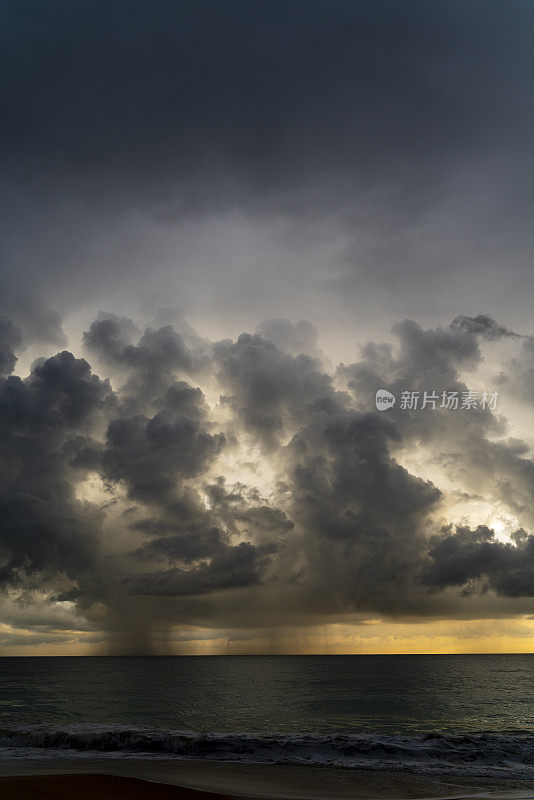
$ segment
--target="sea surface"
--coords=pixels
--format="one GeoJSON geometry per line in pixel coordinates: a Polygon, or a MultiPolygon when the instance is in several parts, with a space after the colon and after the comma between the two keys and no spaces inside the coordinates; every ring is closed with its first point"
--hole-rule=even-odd
{"type": "Polygon", "coordinates": [[[301,763],[374,768],[403,767],[414,771],[522,777],[534,781],[534,655],[438,655],[430,656],[301,656],[0,658],[0,758],[136,757],[244,761],[252,763],[301,763]]]}

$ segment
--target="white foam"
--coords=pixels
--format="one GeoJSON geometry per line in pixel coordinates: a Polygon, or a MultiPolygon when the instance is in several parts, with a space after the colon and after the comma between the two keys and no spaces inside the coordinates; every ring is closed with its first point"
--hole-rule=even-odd
{"type": "Polygon", "coordinates": [[[147,757],[263,763],[327,765],[351,768],[401,768],[425,772],[453,771],[457,774],[490,775],[497,777],[517,776],[526,779],[534,779],[534,735],[529,734],[448,736],[437,734],[402,736],[369,734],[353,735],[286,734],[206,733],[120,725],[100,725],[78,724],[49,726],[36,724],[0,728],[0,758],[78,757],[147,757]]]}

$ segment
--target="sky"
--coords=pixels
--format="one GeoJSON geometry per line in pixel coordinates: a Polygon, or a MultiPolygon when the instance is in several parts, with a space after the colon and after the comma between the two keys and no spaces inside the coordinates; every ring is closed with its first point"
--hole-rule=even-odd
{"type": "Polygon", "coordinates": [[[3,114],[0,138],[0,646],[3,655],[162,653],[532,652],[534,640],[534,394],[533,259],[534,6],[526,0],[398,0],[253,2],[240,0],[6,2],[0,7],[0,80],[3,114]],[[394,395],[393,407],[377,408],[378,390],[394,395]]]}

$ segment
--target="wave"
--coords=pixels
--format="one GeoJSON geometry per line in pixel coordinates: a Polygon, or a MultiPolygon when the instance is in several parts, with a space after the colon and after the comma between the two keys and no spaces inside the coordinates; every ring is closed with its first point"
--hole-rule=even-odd
{"type": "Polygon", "coordinates": [[[0,758],[40,756],[145,756],[199,760],[245,761],[251,763],[328,765],[350,768],[399,768],[432,772],[444,770],[473,774],[517,774],[526,779],[534,779],[534,735],[524,734],[497,735],[487,734],[449,736],[434,734],[403,736],[369,734],[353,735],[288,734],[204,733],[118,725],[96,725],[82,724],[59,726],[36,725],[0,727],[0,758]]]}

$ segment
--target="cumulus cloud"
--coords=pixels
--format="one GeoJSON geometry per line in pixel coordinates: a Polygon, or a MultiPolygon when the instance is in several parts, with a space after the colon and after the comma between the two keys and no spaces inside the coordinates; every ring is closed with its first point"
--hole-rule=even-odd
{"type": "MultiPolygon", "coordinates": [[[[437,479],[414,474],[403,462],[417,447],[429,447],[433,464],[446,464],[445,475],[456,480],[455,498],[506,504],[511,512],[528,521],[534,484],[534,465],[523,442],[504,438],[502,423],[491,410],[390,409],[387,413],[374,410],[374,391],[386,386],[396,393],[406,389],[467,390],[467,378],[483,361],[476,330],[457,324],[427,330],[409,320],[393,327],[399,345],[367,343],[358,362],[325,372],[313,327],[277,320],[261,325],[262,332],[212,343],[201,339],[202,367],[196,377],[219,390],[220,404],[208,403],[202,387],[182,377],[195,361],[194,352],[171,326],[141,332],[126,318],[102,314],[84,336],[86,350],[96,353],[112,378],[125,367],[129,375],[117,391],[95,373],[87,361],[66,351],[36,361],[26,379],[7,374],[0,389],[1,491],[0,581],[4,591],[22,598],[41,592],[39,603],[70,604],[91,629],[108,629],[128,648],[151,649],[154,629],[206,619],[224,626],[254,612],[256,626],[270,625],[281,601],[293,620],[336,619],[348,614],[381,614],[389,617],[464,613],[474,597],[515,598],[526,607],[532,594],[532,537],[520,530],[503,543],[485,523],[474,529],[446,522],[450,490],[441,488],[437,479]],[[261,463],[255,473],[260,485],[224,476],[223,457],[231,460],[253,446],[270,473],[270,488],[261,485],[261,463]],[[317,355],[297,353],[299,343],[317,355]]],[[[6,320],[1,323],[6,372],[16,366],[14,349],[22,344],[16,328],[6,320]]]]}
{"type": "Polygon", "coordinates": [[[341,365],[337,370],[338,379],[350,389],[358,406],[364,409],[373,408],[376,390],[387,387],[399,399],[387,418],[394,421],[402,438],[398,451],[399,455],[424,448],[428,459],[444,468],[448,480],[456,482],[456,489],[482,494],[489,500],[507,503],[515,513],[520,509],[524,514],[525,524],[532,525],[531,499],[534,488],[531,459],[527,456],[529,446],[506,435],[506,423],[499,412],[481,405],[481,392],[477,393],[476,408],[462,408],[462,397],[471,390],[464,376],[478,369],[483,360],[477,334],[472,330],[453,323],[447,328],[425,330],[413,321],[405,321],[392,329],[399,340],[399,348],[371,343],[362,348],[362,359],[353,365],[341,365]],[[411,409],[402,409],[401,402],[402,392],[416,392],[419,396],[418,407],[411,409]],[[447,395],[454,393],[458,399],[458,408],[452,410],[442,407],[443,392],[447,395]],[[423,406],[424,392],[437,398],[434,405],[423,406]]]}
{"type": "Polygon", "coordinates": [[[81,574],[94,568],[102,517],[98,508],[77,498],[75,490],[76,479],[83,470],[83,458],[73,465],[82,448],[98,445],[89,436],[94,424],[113,410],[114,398],[109,383],[92,374],[89,364],[65,351],[51,358],[37,361],[26,380],[11,376],[4,380],[0,390],[0,473],[1,479],[0,502],[1,535],[0,540],[0,580],[3,586],[53,580],[74,581],[81,574]]]}
{"type": "Polygon", "coordinates": [[[282,352],[271,339],[264,339],[258,334],[243,333],[239,336],[236,342],[226,340],[215,344],[213,349],[215,363],[218,368],[217,377],[223,390],[222,401],[234,411],[247,430],[261,437],[265,443],[274,447],[287,428],[287,423],[294,423],[299,414],[304,414],[310,403],[332,397],[331,377],[323,372],[317,360],[303,354],[295,356],[282,352]]]}
{"type": "Polygon", "coordinates": [[[479,526],[474,530],[459,526],[454,532],[450,526],[442,531],[442,536],[431,538],[430,552],[433,562],[425,577],[426,583],[436,589],[450,586],[465,587],[465,592],[491,589],[502,595],[510,597],[534,596],[534,537],[521,529],[512,534],[512,542],[504,543],[496,540],[494,531],[485,526],[479,526]]]}
{"type": "Polygon", "coordinates": [[[145,502],[167,502],[172,498],[175,482],[178,477],[191,478],[204,470],[207,462],[217,454],[224,445],[224,434],[213,436],[201,429],[198,420],[185,415],[174,416],[162,413],[150,419],[140,416],[118,419],[111,422],[107,434],[107,446],[102,459],[104,474],[107,480],[121,481],[125,483],[130,497],[145,502]]]}
{"type": "Polygon", "coordinates": [[[203,342],[197,339],[194,347],[189,347],[180,333],[170,323],[157,329],[146,328],[141,335],[132,321],[127,318],[111,314],[102,314],[90,326],[83,336],[83,344],[88,353],[102,361],[103,365],[110,367],[124,376],[125,381],[123,394],[129,397],[130,408],[143,409],[150,400],[168,389],[170,378],[179,374],[187,376],[198,374],[207,361],[203,342]]]}
{"type": "Polygon", "coordinates": [[[425,556],[425,534],[429,521],[429,514],[440,500],[441,492],[430,482],[414,477],[389,455],[389,443],[400,436],[394,425],[374,414],[325,409],[316,410],[306,426],[300,429],[288,447],[289,472],[292,513],[305,535],[310,557],[308,568],[311,586],[317,588],[323,604],[333,603],[337,610],[377,610],[394,614],[413,604],[417,588],[417,576],[425,556]]]}

